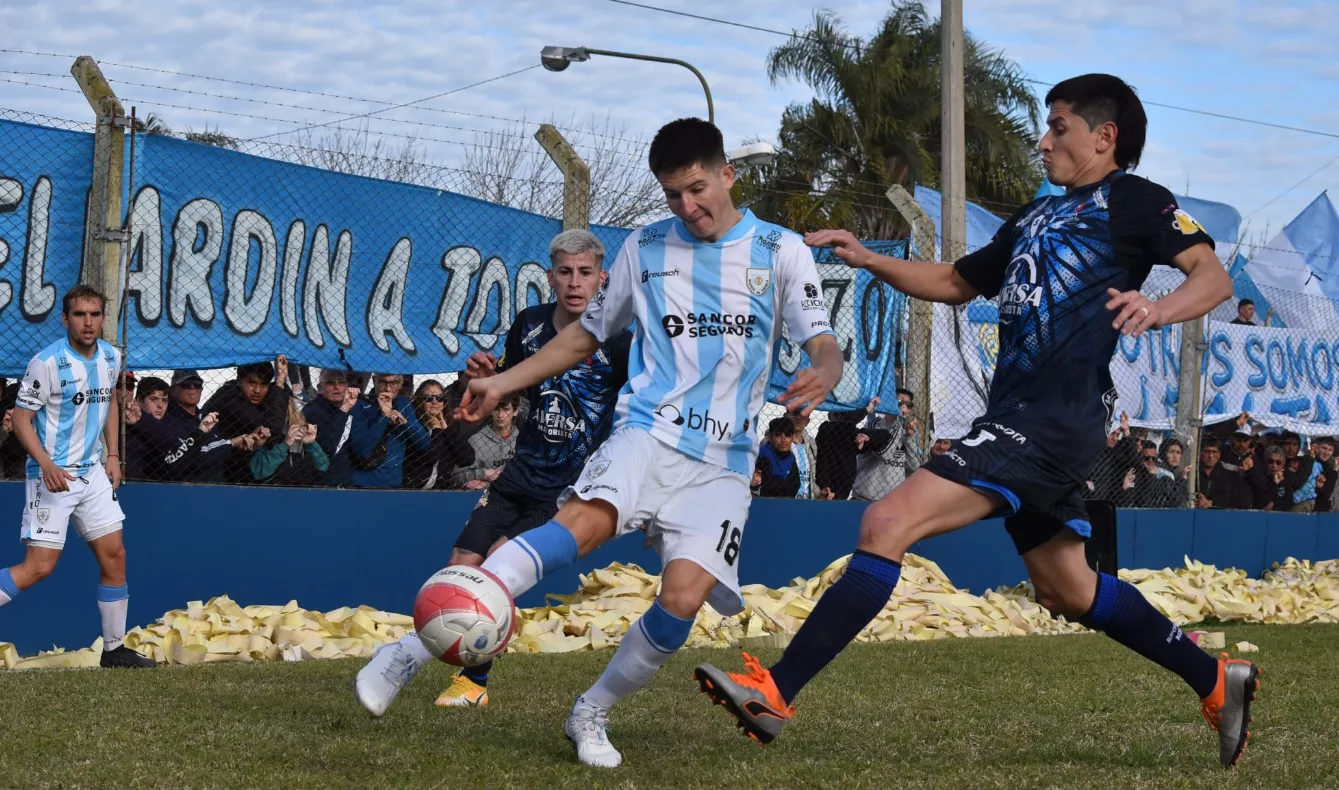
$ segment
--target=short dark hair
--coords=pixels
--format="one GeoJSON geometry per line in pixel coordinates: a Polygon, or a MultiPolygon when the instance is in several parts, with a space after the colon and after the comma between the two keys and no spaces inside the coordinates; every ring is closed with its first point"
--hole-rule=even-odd
{"type": "Polygon", "coordinates": [[[105,310],[106,298],[101,292],[91,286],[84,284],[79,284],[67,291],[63,298],[62,314],[68,316],[74,302],[80,299],[96,299],[100,304],[100,309],[105,310]]]}
{"type": "Polygon", "coordinates": [[[896,395],[905,395],[914,402],[914,394],[911,390],[904,388],[896,388],[896,395]]]}
{"type": "Polygon", "coordinates": [[[1334,446],[1335,442],[1333,437],[1325,436],[1320,436],[1312,439],[1312,445],[1324,444],[1334,446]]]}
{"type": "Polygon", "coordinates": [[[1238,308],[1248,305],[1253,306],[1255,304],[1252,299],[1244,298],[1238,301],[1238,308]]]}
{"type": "Polygon", "coordinates": [[[1301,441],[1301,438],[1299,434],[1291,431],[1284,431],[1281,435],[1279,440],[1281,444],[1290,440],[1297,441],[1300,445],[1301,441]]]}
{"type": "Polygon", "coordinates": [[[239,384],[245,379],[253,376],[258,378],[267,383],[272,383],[274,378],[275,373],[273,365],[268,362],[257,362],[238,366],[236,373],[236,379],[239,384]]]}
{"type": "Polygon", "coordinates": [[[1117,128],[1115,159],[1117,166],[1123,169],[1134,169],[1139,163],[1146,141],[1147,119],[1142,103],[1132,87],[1119,78],[1108,74],[1087,74],[1065,80],[1052,87],[1045,97],[1045,103],[1048,107],[1057,101],[1065,101],[1071,104],[1073,112],[1083,118],[1091,130],[1107,122],[1113,122],[1117,128]]]}
{"type": "Polygon", "coordinates": [[[795,432],[795,426],[793,422],[789,417],[781,416],[771,420],[768,426],[767,436],[788,435],[793,435],[795,432]]]}
{"type": "Polygon", "coordinates": [[[1150,440],[1144,440],[1140,442],[1141,450],[1158,450],[1158,445],[1154,442],[1150,440]]]}
{"type": "Polygon", "coordinates": [[[145,377],[139,381],[136,389],[135,396],[136,400],[141,400],[150,395],[160,392],[167,393],[170,389],[168,382],[158,377],[145,377]]]}
{"type": "Polygon", "coordinates": [[[722,132],[713,124],[699,118],[681,118],[665,124],[656,134],[651,143],[648,156],[649,169],[657,176],[677,171],[695,165],[706,167],[721,167],[727,163],[722,132]]]}
{"type": "Polygon", "coordinates": [[[1221,444],[1219,438],[1208,436],[1202,438],[1200,445],[1200,450],[1211,448],[1221,450],[1221,444]]]}

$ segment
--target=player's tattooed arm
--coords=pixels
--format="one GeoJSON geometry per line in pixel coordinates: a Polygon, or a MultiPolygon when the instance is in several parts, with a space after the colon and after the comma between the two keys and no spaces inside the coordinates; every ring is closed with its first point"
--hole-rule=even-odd
{"type": "Polygon", "coordinates": [[[963,278],[954,265],[917,263],[875,253],[862,245],[851,232],[839,229],[828,229],[807,234],[804,240],[806,245],[813,247],[832,247],[835,256],[851,267],[865,269],[878,279],[891,285],[899,291],[921,300],[953,304],[964,304],[979,295],[979,291],[963,278]]]}
{"type": "Polygon", "coordinates": [[[1231,279],[1209,244],[1197,244],[1173,256],[1171,264],[1187,275],[1185,281],[1171,293],[1159,300],[1150,300],[1137,290],[1121,292],[1113,288],[1107,291],[1111,298],[1106,307],[1116,314],[1112,327],[1122,330],[1122,334],[1138,337],[1145,331],[1197,318],[1208,313],[1234,294],[1231,279]]]}

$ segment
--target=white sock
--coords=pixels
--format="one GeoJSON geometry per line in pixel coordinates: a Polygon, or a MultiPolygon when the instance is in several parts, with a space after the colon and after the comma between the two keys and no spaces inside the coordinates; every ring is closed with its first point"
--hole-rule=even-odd
{"type": "Polygon", "coordinates": [[[0,590],[0,606],[6,604],[12,600],[10,596],[2,590],[0,590]]]}
{"type": "Polygon", "coordinates": [[[435,660],[423,644],[421,640],[416,633],[408,633],[399,640],[399,644],[407,649],[417,665],[420,669],[427,664],[435,660]]]}
{"type": "Polygon", "coordinates": [[[653,645],[638,621],[632,624],[623,638],[614,656],[599,679],[583,696],[585,701],[608,709],[623,698],[642,688],[673,654],[664,652],[653,645]]]}
{"type": "Polygon", "coordinates": [[[482,563],[482,568],[496,575],[514,599],[519,597],[536,585],[541,577],[539,569],[531,553],[522,545],[523,541],[514,538],[500,547],[482,563]]]}
{"type": "Polygon", "coordinates": [[[101,615],[104,650],[114,650],[122,645],[125,637],[128,608],[128,595],[126,586],[110,587],[100,585],[98,589],[98,607],[101,615]]]}

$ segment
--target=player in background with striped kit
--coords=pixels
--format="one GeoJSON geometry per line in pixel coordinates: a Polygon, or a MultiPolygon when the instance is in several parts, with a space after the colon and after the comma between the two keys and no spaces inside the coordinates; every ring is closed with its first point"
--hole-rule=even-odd
{"type": "Polygon", "coordinates": [[[78,285],[64,295],[61,319],[68,336],[44,348],[30,361],[21,383],[12,428],[29,456],[21,536],[27,554],[20,564],[0,571],[0,606],[51,574],[64,547],[67,530],[71,526],[91,547],[102,571],[97,597],[103,628],[102,667],[147,668],[157,663],[124,645],[128,606],[124,548],[121,533],[124,516],[115,495],[122,478],[118,448],[119,421],[109,418],[119,396],[115,384],[123,365],[117,348],[101,339],[105,318],[105,296],[87,285],[78,285]],[[109,451],[107,466],[101,461],[104,442],[109,451]]]}

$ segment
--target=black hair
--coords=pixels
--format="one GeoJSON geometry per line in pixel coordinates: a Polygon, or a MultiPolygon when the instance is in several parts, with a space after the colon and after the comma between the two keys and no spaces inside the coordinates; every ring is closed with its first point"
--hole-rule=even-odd
{"type": "Polygon", "coordinates": [[[1255,303],[1250,298],[1244,298],[1238,301],[1238,308],[1242,307],[1247,305],[1254,306],[1255,303]]]}
{"type": "Polygon", "coordinates": [[[898,387],[900,388],[896,388],[896,395],[907,395],[914,403],[914,394],[911,390],[904,388],[898,387]]]}
{"type": "Polygon", "coordinates": [[[771,420],[768,426],[767,436],[788,435],[793,435],[795,432],[795,427],[793,422],[788,416],[781,416],[771,420]]]}
{"type": "Polygon", "coordinates": [[[665,124],[656,134],[651,143],[648,156],[649,167],[654,175],[658,176],[696,165],[705,167],[723,167],[727,162],[722,133],[714,124],[699,118],[681,118],[665,124]]]}
{"type": "Polygon", "coordinates": [[[1088,74],[1064,80],[1052,87],[1045,96],[1045,103],[1048,107],[1058,100],[1071,103],[1073,113],[1084,119],[1091,130],[1107,122],[1113,122],[1117,129],[1115,159],[1117,166],[1124,170],[1134,169],[1139,163],[1146,142],[1147,119],[1142,103],[1132,87],[1119,78],[1108,74],[1088,74]]]}
{"type": "Polygon", "coordinates": [[[1140,442],[1141,450],[1158,450],[1158,445],[1154,442],[1150,440],[1144,440],[1140,442]]]}
{"type": "Polygon", "coordinates": [[[273,383],[275,372],[272,364],[268,362],[258,362],[237,366],[236,379],[239,385],[246,378],[254,376],[266,383],[273,383]]]}
{"type": "Polygon", "coordinates": [[[1327,444],[1332,446],[1336,443],[1333,437],[1325,436],[1320,436],[1312,439],[1311,442],[1313,445],[1320,444],[1327,444]]]}
{"type": "Polygon", "coordinates": [[[1209,448],[1220,449],[1221,451],[1221,443],[1219,439],[1211,436],[1207,436],[1202,438],[1200,445],[1201,450],[1209,448]]]}
{"type": "Polygon", "coordinates": [[[170,389],[168,382],[160,378],[150,376],[142,379],[138,382],[135,394],[136,400],[141,400],[150,395],[160,392],[168,393],[170,389]]]}
{"type": "Polygon", "coordinates": [[[63,298],[62,305],[62,314],[68,316],[74,302],[80,299],[96,299],[100,304],[100,310],[105,310],[106,298],[100,291],[86,284],[79,284],[67,291],[63,298]]]}

